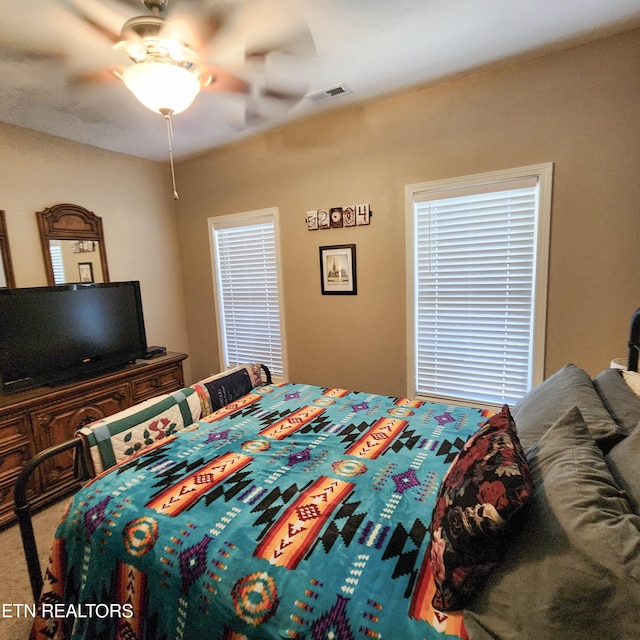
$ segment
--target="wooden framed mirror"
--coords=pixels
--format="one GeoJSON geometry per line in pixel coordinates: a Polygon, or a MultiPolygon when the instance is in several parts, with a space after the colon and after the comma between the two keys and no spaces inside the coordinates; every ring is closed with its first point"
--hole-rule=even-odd
{"type": "Polygon", "coordinates": [[[58,204],[36,213],[38,222],[48,284],[109,282],[105,242],[101,218],[83,207],[72,204],[58,204]]]}
{"type": "Polygon", "coordinates": [[[0,288],[15,288],[15,282],[8,239],[5,220],[4,211],[0,209],[0,288]]]}

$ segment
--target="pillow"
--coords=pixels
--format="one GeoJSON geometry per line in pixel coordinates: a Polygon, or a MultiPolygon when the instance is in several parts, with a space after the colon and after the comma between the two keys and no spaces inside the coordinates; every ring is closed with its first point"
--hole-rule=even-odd
{"type": "Polygon", "coordinates": [[[518,428],[518,435],[524,449],[528,451],[542,436],[566,411],[575,406],[579,408],[586,423],[595,440],[605,452],[620,440],[625,434],[613,419],[604,406],[588,374],[583,370],[572,364],[568,364],[529,392],[513,409],[513,416],[518,428]]]}
{"type": "Polygon", "coordinates": [[[525,522],[513,540],[506,558],[490,575],[483,589],[464,612],[465,626],[470,638],[517,638],[521,640],[583,640],[587,628],[588,636],[604,640],[640,637],[640,517],[633,514],[623,492],[618,488],[579,410],[573,407],[553,425],[527,455],[535,490],[525,522]]]}
{"type": "Polygon", "coordinates": [[[608,411],[619,426],[623,429],[625,434],[631,433],[640,420],[640,399],[628,385],[620,369],[611,368],[603,370],[593,381],[594,386],[608,411]]]}
{"type": "Polygon", "coordinates": [[[635,513],[640,515],[640,423],[629,436],[613,447],[605,459],[610,470],[617,483],[628,495],[629,502],[635,513]]]}
{"type": "Polygon", "coordinates": [[[454,611],[462,609],[504,553],[507,538],[516,520],[515,516],[529,500],[533,490],[527,462],[517,437],[515,425],[506,404],[500,413],[495,414],[469,438],[448,469],[440,487],[430,527],[431,537],[428,553],[436,588],[432,603],[433,607],[441,611],[454,611]]]}
{"type": "Polygon", "coordinates": [[[208,415],[248,393],[255,387],[262,385],[261,370],[260,364],[250,364],[237,366],[199,381],[191,386],[196,391],[200,399],[203,417],[208,415]]]}
{"type": "Polygon", "coordinates": [[[155,397],[112,415],[94,422],[78,430],[77,435],[85,439],[89,452],[89,464],[94,475],[99,473],[156,442],[190,425],[201,417],[201,407],[195,391],[189,387],[176,392],[155,397]]]}

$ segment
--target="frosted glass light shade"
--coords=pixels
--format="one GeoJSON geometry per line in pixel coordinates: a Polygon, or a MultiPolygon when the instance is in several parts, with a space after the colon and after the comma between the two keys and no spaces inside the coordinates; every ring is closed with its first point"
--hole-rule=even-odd
{"type": "Polygon", "coordinates": [[[199,80],[191,71],[167,62],[148,61],[135,64],[126,68],[122,76],[123,82],[142,104],[151,110],[160,113],[164,110],[168,110],[174,114],[178,114],[189,107],[199,92],[201,87],[199,80]]]}

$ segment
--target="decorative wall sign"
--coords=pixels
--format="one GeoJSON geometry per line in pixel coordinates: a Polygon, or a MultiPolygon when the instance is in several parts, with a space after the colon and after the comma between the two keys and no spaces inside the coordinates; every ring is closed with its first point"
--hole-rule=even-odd
{"type": "Polygon", "coordinates": [[[321,229],[326,229],[330,228],[330,224],[329,211],[326,209],[320,209],[317,211],[318,221],[318,227],[321,229]]]}
{"type": "MultiPolygon", "coordinates": [[[[356,214],[355,207],[351,206],[348,206],[343,209],[343,222],[345,227],[356,226],[356,214]]],[[[367,210],[369,205],[362,205],[367,206],[367,210]]]]}
{"type": "Polygon", "coordinates": [[[325,246],[319,247],[320,257],[321,290],[323,295],[357,295],[356,256],[355,244],[344,245],[325,246]]]}
{"type": "Polygon", "coordinates": [[[319,228],[318,215],[318,210],[311,210],[307,211],[306,222],[308,230],[316,230],[319,228]]]}
{"type": "Polygon", "coordinates": [[[79,240],[81,241],[75,241],[72,245],[72,252],[76,253],[95,252],[95,241],[91,240],[83,240],[85,241],[79,240]]]}
{"type": "Polygon", "coordinates": [[[368,204],[361,204],[356,206],[356,225],[368,225],[370,222],[370,210],[368,204]]]}
{"type": "Polygon", "coordinates": [[[342,207],[334,207],[307,211],[305,220],[308,230],[312,230],[338,228],[358,226],[370,224],[370,219],[371,213],[369,203],[355,205],[349,205],[342,207]]]}

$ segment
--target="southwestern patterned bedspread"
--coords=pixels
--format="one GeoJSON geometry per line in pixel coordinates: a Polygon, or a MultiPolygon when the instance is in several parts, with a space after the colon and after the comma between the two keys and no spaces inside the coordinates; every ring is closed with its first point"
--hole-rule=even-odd
{"type": "Polygon", "coordinates": [[[262,386],[181,431],[175,432],[100,475],[74,496],[56,534],[41,600],[41,610],[54,615],[35,619],[32,639],[153,639],[387,638],[422,639],[466,637],[460,614],[448,615],[432,610],[433,578],[423,569],[429,538],[429,527],[438,488],[448,466],[468,438],[488,416],[479,409],[421,402],[351,391],[290,383],[262,386]]]}

